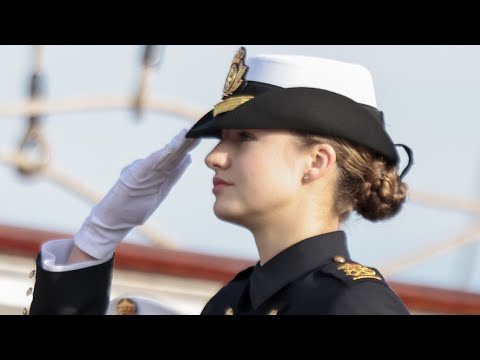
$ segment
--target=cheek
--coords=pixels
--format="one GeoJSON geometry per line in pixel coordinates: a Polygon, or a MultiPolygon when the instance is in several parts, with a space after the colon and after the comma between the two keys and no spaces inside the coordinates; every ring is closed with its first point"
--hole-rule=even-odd
{"type": "Polygon", "coordinates": [[[270,193],[276,193],[280,194],[293,191],[298,184],[297,177],[298,170],[295,167],[294,162],[287,159],[281,153],[268,156],[257,157],[253,162],[252,166],[248,167],[248,171],[246,172],[247,180],[251,187],[250,191],[261,194],[270,193]]]}

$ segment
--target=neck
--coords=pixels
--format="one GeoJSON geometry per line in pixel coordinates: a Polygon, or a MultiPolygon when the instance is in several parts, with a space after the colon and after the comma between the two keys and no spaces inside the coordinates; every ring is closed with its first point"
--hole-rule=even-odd
{"type": "Polygon", "coordinates": [[[284,250],[297,243],[305,239],[322,234],[339,230],[339,223],[338,219],[326,218],[313,221],[309,218],[300,216],[286,219],[276,218],[274,223],[270,223],[262,221],[260,225],[249,228],[254,237],[262,265],[284,250]]]}

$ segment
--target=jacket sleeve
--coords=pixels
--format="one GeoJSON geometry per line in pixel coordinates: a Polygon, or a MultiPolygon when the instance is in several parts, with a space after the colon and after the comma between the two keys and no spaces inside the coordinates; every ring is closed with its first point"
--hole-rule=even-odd
{"type": "Polygon", "coordinates": [[[114,259],[114,256],[108,261],[101,264],[77,270],[58,272],[46,271],[42,266],[42,256],[40,252],[36,259],[36,280],[34,288],[32,303],[30,309],[30,315],[100,315],[105,314],[108,308],[111,283],[114,259]]]}
{"type": "Polygon", "coordinates": [[[344,289],[336,300],[331,310],[331,314],[338,315],[409,315],[409,311],[399,297],[385,284],[378,281],[366,281],[344,289]]]}

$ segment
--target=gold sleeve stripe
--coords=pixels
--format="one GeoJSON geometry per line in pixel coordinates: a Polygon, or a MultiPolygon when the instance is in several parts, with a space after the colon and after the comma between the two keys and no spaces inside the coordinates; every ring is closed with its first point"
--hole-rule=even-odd
{"type": "Polygon", "coordinates": [[[239,106],[249,101],[255,97],[253,96],[236,96],[227,99],[215,105],[213,114],[214,116],[215,117],[220,114],[233,110],[239,106]]]}

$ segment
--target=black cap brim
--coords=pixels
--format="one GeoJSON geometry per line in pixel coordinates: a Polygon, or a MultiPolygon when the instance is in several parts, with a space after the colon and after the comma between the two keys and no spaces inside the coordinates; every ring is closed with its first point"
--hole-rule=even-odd
{"type": "Polygon", "coordinates": [[[222,129],[281,129],[305,132],[326,136],[332,136],[346,139],[356,144],[363,145],[373,150],[393,164],[397,164],[399,160],[395,145],[385,130],[382,113],[375,108],[355,102],[349,98],[326,90],[301,87],[303,88],[279,88],[257,96],[234,110],[214,116],[213,110],[201,118],[189,131],[186,136],[190,138],[209,137],[219,137],[222,129]]]}

